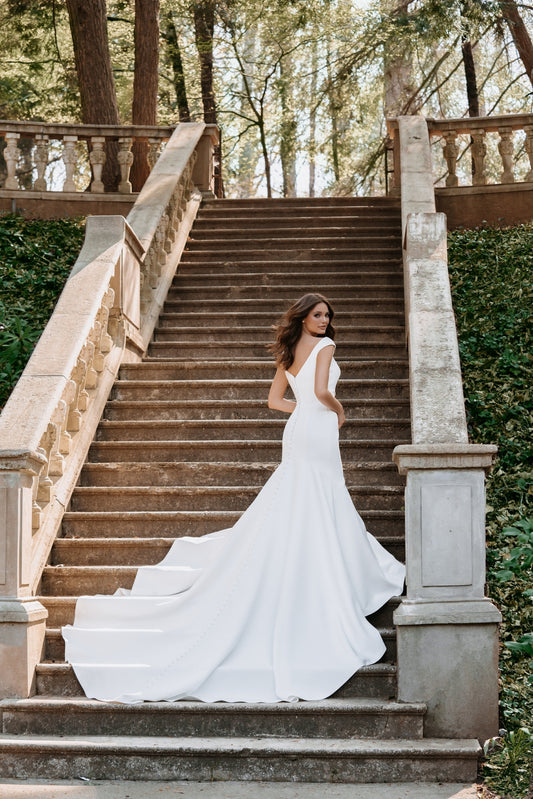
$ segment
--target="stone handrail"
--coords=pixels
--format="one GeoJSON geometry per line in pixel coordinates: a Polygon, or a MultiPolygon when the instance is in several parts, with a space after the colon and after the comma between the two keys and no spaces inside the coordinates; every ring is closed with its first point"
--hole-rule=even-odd
{"type": "Polygon", "coordinates": [[[400,170],[397,188],[401,194],[404,277],[409,354],[412,444],[397,446],[392,454],[400,471],[407,476],[405,493],[407,592],[393,618],[398,628],[398,699],[428,703],[425,733],[439,737],[489,737],[498,729],[497,679],[497,626],[501,615],[484,594],[485,572],[484,471],[490,468],[496,453],[496,446],[468,444],[457,335],[447,266],[446,217],[436,212],[428,125],[423,117],[400,117],[389,129],[400,170]],[[477,687],[483,684],[483,703],[479,701],[477,687]]]}
{"type": "MultiPolygon", "coordinates": [[[[533,114],[515,114],[487,117],[444,119],[426,119],[430,139],[441,139],[447,171],[445,182],[447,188],[459,187],[459,177],[457,173],[457,165],[466,148],[470,149],[472,159],[472,186],[484,186],[489,185],[487,173],[487,157],[486,134],[491,133],[498,133],[497,149],[499,154],[501,171],[498,179],[492,185],[504,185],[518,182],[533,183],[533,114]],[[523,146],[529,160],[529,170],[521,181],[517,181],[515,158],[515,144],[513,134],[516,130],[522,132],[523,146]],[[459,136],[467,136],[465,145],[462,150],[457,141],[459,136]]],[[[393,188],[399,188],[401,166],[398,148],[393,146],[394,164],[393,188]]],[[[398,145],[398,120],[387,120],[389,135],[398,145]]],[[[441,178],[437,176],[433,179],[437,181],[441,178]]]]}
{"type": "Polygon", "coordinates": [[[35,664],[39,660],[44,638],[46,611],[36,598],[42,573],[121,362],[139,360],[146,349],[201,199],[200,189],[213,190],[213,150],[217,140],[215,127],[202,124],[178,125],[143,188],[127,220],[119,216],[88,217],[85,242],[51,318],[0,417],[0,695],[28,695],[31,691],[35,664]]]}
{"type": "Polygon", "coordinates": [[[83,158],[77,147],[78,142],[87,142],[88,158],[92,173],[89,185],[91,193],[104,193],[104,185],[102,181],[102,171],[107,158],[117,159],[121,176],[117,193],[126,194],[133,192],[129,177],[134,158],[132,147],[135,142],[148,142],[148,148],[146,156],[151,169],[156,162],[162,147],[172,134],[174,127],[55,124],[0,120],[0,137],[4,138],[6,145],[2,152],[6,166],[6,173],[3,189],[13,191],[31,190],[44,192],[51,190],[45,175],[50,157],[50,146],[53,141],[59,142],[60,157],[64,165],[65,175],[61,190],[66,193],[81,191],[74,180],[77,167],[83,158]],[[114,148],[109,145],[116,142],[114,148]]]}

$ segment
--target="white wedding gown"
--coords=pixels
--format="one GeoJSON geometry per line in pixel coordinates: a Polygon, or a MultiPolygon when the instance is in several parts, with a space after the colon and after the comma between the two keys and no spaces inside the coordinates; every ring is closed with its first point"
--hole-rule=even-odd
{"type": "MultiPolygon", "coordinates": [[[[207,701],[274,702],[328,697],[362,666],[378,661],[386,649],[378,632],[365,618],[403,590],[405,568],[367,532],[344,484],[338,441],[337,415],[318,400],[313,392],[317,352],[334,342],[325,337],[317,343],[296,377],[287,375],[298,403],[284,429],[282,462],[234,527],[197,538],[178,538],[160,564],[139,568],[131,591],[119,590],[116,594],[79,597],[73,626],[63,627],[67,657],[88,697],[131,703],[149,700],[197,699],[207,701]]],[[[329,389],[334,393],[340,370],[334,359],[330,368],[329,389]]]]}

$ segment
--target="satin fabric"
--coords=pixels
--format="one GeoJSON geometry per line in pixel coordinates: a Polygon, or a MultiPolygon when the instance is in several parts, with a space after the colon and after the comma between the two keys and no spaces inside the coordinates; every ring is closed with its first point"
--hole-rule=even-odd
{"type": "MultiPolygon", "coordinates": [[[[178,538],[159,565],[140,567],[131,591],[121,589],[114,595],[82,596],[77,601],[74,625],[63,627],[67,658],[88,697],[131,703],[147,700],[181,700],[269,702],[321,699],[331,695],[360,667],[378,661],[386,650],[380,634],[365,618],[403,590],[405,568],[368,533],[346,490],[339,451],[337,415],[318,400],[313,389],[318,351],[334,344],[330,338],[320,338],[296,377],[286,374],[298,402],[283,431],[282,462],[234,527],[196,538],[178,538]]],[[[341,371],[332,359],[328,385],[333,394],[341,371]]]]}

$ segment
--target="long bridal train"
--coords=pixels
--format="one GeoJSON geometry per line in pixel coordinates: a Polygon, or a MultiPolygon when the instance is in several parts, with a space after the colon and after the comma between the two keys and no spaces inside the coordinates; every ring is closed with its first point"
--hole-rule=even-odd
{"type": "MultiPolygon", "coordinates": [[[[338,444],[337,415],[318,400],[313,390],[317,355],[322,348],[334,344],[330,338],[321,338],[296,376],[286,373],[298,403],[284,428],[282,462],[234,527],[200,537],[178,538],[160,564],[140,568],[131,591],[121,590],[115,594],[79,597],[74,624],[63,628],[67,657],[88,697],[132,703],[148,700],[181,700],[271,702],[330,697],[356,670],[380,659],[386,649],[380,635],[366,618],[403,589],[405,568],[368,533],[346,490],[338,444]]],[[[341,371],[333,359],[329,376],[329,388],[333,394],[341,371]]]]}

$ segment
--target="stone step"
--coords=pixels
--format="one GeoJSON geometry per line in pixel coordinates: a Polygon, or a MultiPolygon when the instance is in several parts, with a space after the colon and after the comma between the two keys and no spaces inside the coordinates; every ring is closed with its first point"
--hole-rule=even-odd
{"type": "Polygon", "coordinates": [[[390,196],[381,195],[377,196],[338,196],[314,198],[305,197],[285,198],[253,198],[205,199],[202,204],[200,212],[211,212],[231,210],[243,208],[256,210],[262,213],[271,210],[291,210],[304,207],[314,209],[323,207],[328,209],[335,208],[370,208],[379,209],[379,213],[386,209],[396,209],[399,213],[400,205],[400,199],[390,196]]]}
{"type": "MultiPolygon", "coordinates": [[[[269,380],[268,386],[275,373],[274,363],[268,358],[260,358],[234,361],[230,359],[210,360],[162,360],[148,359],[139,363],[123,365],[120,370],[119,380],[155,380],[160,381],[171,380],[219,380],[226,380],[235,383],[241,380],[269,380]]],[[[383,379],[404,379],[408,377],[408,361],[406,356],[395,358],[385,358],[338,360],[342,376],[341,384],[345,390],[349,380],[366,378],[383,379]]],[[[268,396],[268,387],[263,396],[268,396]]]]}
{"type": "MultiPolygon", "coordinates": [[[[130,511],[184,510],[227,510],[244,511],[260,492],[260,486],[205,486],[198,485],[194,486],[122,486],[76,487],[71,497],[69,511],[130,511]]],[[[404,486],[347,486],[356,508],[363,510],[400,510],[404,503],[404,486]]]]}
{"type": "MultiPolygon", "coordinates": [[[[124,461],[184,461],[188,462],[201,460],[210,461],[251,462],[281,460],[281,441],[263,440],[190,440],[156,441],[149,438],[142,441],[96,441],[90,447],[89,460],[95,462],[124,461]]],[[[345,440],[342,445],[344,459],[375,461],[392,460],[392,451],[397,444],[410,443],[410,437],[403,436],[389,439],[379,438],[353,440],[345,440]]]]}
{"type": "Polygon", "coordinates": [[[268,258],[269,253],[262,253],[263,257],[250,258],[233,261],[215,254],[211,259],[198,260],[197,258],[189,259],[188,251],[184,251],[178,267],[178,276],[193,275],[206,275],[217,276],[227,274],[251,274],[263,276],[281,272],[286,277],[299,279],[300,275],[318,275],[317,282],[321,281],[319,276],[326,272],[332,275],[352,274],[357,263],[358,271],[370,271],[377,278],[380,273],[393,271],[403,277],[403,267],[401,253],[395,254],[388,252],[375,256],[373,252],[369,252],[362,266],[361,259],[356,261],[349,256],[340,256],[333,252],[322,261],[314,259],[278,257],[274,261],[268,258]]]}
{"type": "MultiPolygon", "coordinates": [[[[146,537],[128,538],[93,537],[83,538],[57,538],[54,543],[50,560],[50,565],[80,566],[87,565],[133,565],[137,566],[152,565],[160,562],[165,556],[178,536],[165,538],[146,537]]],[[[403,539],[395,536],[384,537],[380,536],[378,541],[396,557],[400,560],[404,561],[405,547],[403,539]]]]}
{"type": "MultiPolygon", "coordinates": [[[[283,298],[288,302],[310,291],[324,292],[326,287],[317,284],[316,278],[312,282],[308,279],[305,286],[291,283],[284,285],[257,283],[253,285],[246,285],[240,282],[235,285],[223,285],[189,286],[185,278],[178,285],[174,285],[170,288],[165,304],[180,300],[196,299],[202,304],[204,300],[237,300],[242,299],[248,302],[259,299],[271,298],[277,302],[283,298]]],[[[381,283],[373,283],[353,285],[348,281],[343,285],[334,284],[327,286],[328,293],[341,297],[343,292],[349,293],[351,303],[357,303],[363,300],[372,299],[377,305],[381,300],[403,298],[403,284],[385,285],[381,283]]]]}
{"type": "MultiPolygon", "coordinates": [[[[62,526],[63,535],[74,537],[131,537],[140,536],[169,537],[189,535],[196,536],[233,526],[242,513],[235,511],[173,511],[79,512],[68,512],[64,514],[62,526]]],[[[391,536],[404,537],[404,510],[368,510],[360,509],[360,514],[370,532],[377,536],[391,536]]]]}
{"type": "Polygon", "coordinates": [[[255,780],[300,782],[349,783],[422,781],[471,782],[476,778],[481,747],[477,741],[436,739],[412,740],[385,739],[375,740],[352,738],[342,739],[268,738],[179,738],[172,732],[168,737],[114,736],[86,735],[62,737],[51,734],[43,736],[23,736],[6,734],[0,737],[0,776],[7,778],[30,779],[70,779],[73,774],[82,774],[89,779],[120,779],[126,774],[132,780],[189,780],[210,782],[214,780],[255,780]]]}
{"type": "Polygon", "coordinates": [[[289,217],[279,215],[262,218],[248,215],[230,216],[199,215],[195,221],[190,238],[240,238],[252,235],[280,237],[293,236],[296,240],[304,231],[307,236],[310,229],[316,236],[333,235],[340,237],[357,233],[364,235],[376,233],[390,234],[397,233],[400,228],[401,219],[394,213],[385,216],[370,214],[321,215],[300,213],[289,217]]]}
{"type": "MultiPolygon", "coordinates": [[[[156,333],[149,346],[148,353],[152,359],[206,359],[210,360],[231,358],[233,362],[264,357],[267,352],[267,345],[273,341],[273,335],[269,336],[264,342],[244,341],[217,342],[187,339],[175,333],[173,338],[167,333],[163,342],[156,333]]],[[[344,341],[336,347],[336,356],[354,357],[369,359],[373,357],[386,358],[400,358],[406,356],[406,346],[403,334],[398,337],[396,342],[385,342],[372,340],[344,341]]]]}
{"type": "Polygon", "coordinates": [[[137,570],[136,566],[115,565],[111,566],[47,566],[43,568],[41,593],[60,596],[106,594],[112,594],[119,588],[131,589],[137,570]]]}
{"type": "MultiPolygon", "coordinates": [[[[140,486],[211,485],[218,486],[243,484],[263,486],[279,463],[246,463],[188,462],[190,463],[168,462],[157,463],[113,462],[111,463],[85,463],[80,476],[80,486],[140,486]]],[[[397,467],[391,462],[348,462],[344,466],[344,475],[348,483],[362,485],[404,485],[404,477],[398,473],[397,467]]]]}
{"type": "MultiPolygon", "coordinates": [[[[370,259],[379,260],[393,258],[397,260],[401,258],[401,252],[398,239],[384,240],[382,243],[379,236],[374,244],[369,240],[366,247],[361,244],[332,247],[325,246],[319,247],[311,239],[305,247],[300,241],[298,248],[268,246],[267,253],[269,262],[304,261],[310,261],[314,264],[322,264],[325,268],[331,261],[332,269],[337,260],[349,260],[352,265],[364,263],[367,267],[370,259]]],[[[186,263],[193,264],[198,264],[206,262],[219,261],[235,263],[245,261],[260,261],[265,256],[266,242],[261,242],[258,248],[245,247],[221,248],[218,243],[210,242],[213,246],[209,249],[196,247],[185,250],[182,260],[186,263]]]]}
{"type": "Polygon", "coordinates": [[[277,231],[268,231],[244,230],[241,235],[234,234],[233,228],[227,235],[215,235],[216,231],[210,236],[199,234],[196,238],[194,228],[190,233],[186,246],[187,252],[217,251],[222,254],[242,249],[252,251],[263,247],[270,253],[271,249],[299,252],[303,250],[328,249],[336,251],[365,249],[378,245],[379,252],[388,249],[399,249],[401,241],[401,229],[396,225],[388,230],[375,229],[369,232],[356,230],[346,231],[340,234],[334,230],[326,229],[322,232],[305,230],[300,230],[297,235],[291,235],[291,231],[284,229],[277,231]]]}
{"type": "MultiPolygon", "coordinates": [[[[396,696],[396,667],[391,663],[379,663],[364,667],[357,672],[335,693],[333,697],[357,697],[391,699],[396,696]]],[[[83,691],[70,665],[66,663],[42,663],[37,666],[36,673],[36,691],[38,695],[45,695],[59,697],[84,696],[83,691]]],[[[53,614],[54,602],[57,606],[64,600],[71,600],[69,615],[61,616],[60,624],[68,624],[73,622],[75,598],[63,597],[40,597],[44,604],[53,614]]]]}
{"type": "MultiPolygon", "coordinates": [[[[240,328],[260,328],[259,332],[263,334],[272,332],[272,314],[267,311],[260,312],[249,311],[236,313],[230,310],[214,312],[205,312],[201,308],[196,312],[185,312],[181,311],[173,313],[164,311],[160,316],[158,323],[159,327],[166,326],[201,326],[204,330],[211,327],[224,329],[233,332],[237,335],[240,328]]],[[[351,326],[358,326],[363,332],[391,326],[404,328],[405,317],[403,310],[384,312],[373,310],[335,313],[335,328],[340,332],[351,326]]]]}
{"type": "MultiPolygon", "coordinates": [[[[195,326],[166,324],[155,328],[153,341],[160,342],[177,342],[181,345],[185,343],[194,344],[200,346],[211,343],[219,346],[223,344],[242,346],[262,345],[261,358],[265,355],[265,347],[272,342],[274,337],[271,329],[262,329],[255,326],[233,328],[229,326],[206,327],[201,325],[195,326]]],[[[361,347],[370,345],[374,347],[393,344],[405,346],[405,328],[399,325],[393,326],[352,326],[339,328],[335,325],[338,338],[336,353],[337,358],[341,354],[348,357],[356,352],[359,356],[361,347]]],[[[208,350],[205,357],[209,357],[208,350]]],[[[178,314],[175,321],[179,320],[178,314]]]]}
{"type": "MultiPolygon", "coordinates": [[[[60,627],[64,625],[73,623],[77,596],[73,595],[56,596],[52,595],[41,595],[36,597],[48,611],[47,624],[52,627],[60,627]]],[[[392,619],[393,613],[400,603],[400,597],[394,597],[375,613],[368,617],[372,624],[377,627],[393,627],[392,619]]],[[[384,680],[386,675],[389,682],[392,678],[395,692],[395,667],[388,664],[378,665],[365,667],[357,672],[339,691],[349,691],[352,680],[356,677],[362,678],[362,674],[371,675],[379,674],[384,680]]],[[[385,698],[391,698],[394,693],[385,698]]]]}
{"type": "MultiPolygon", "coordinates": [[[[128,378],[123,374],[122,378],[114,383],[111,397],[116,400],[132,401],[147,400],[180,400],[194,403],[208,397],[212,400],[224,401],[261,400],[265,405],[272,379],[241,380],[237,379],[183,380],[163,378],[157,379],[145,379],[144,374],[136,373],[137,379],[128,378]]],[[[409,395],[409,382],[407,378],[386,379],[362,377],[358,379],[342,379],[339,384],[338,397],[341,402],[356,397],[363,399],[407,399],[409,395]]]]}
{"type": "MultiPolygon", "coordinates": [[[[130,401],[110,400],[105,407],[104,418],[108,420],[191,419],[253,419],[257,420],[278,418],[287,421],[287,414],[268,408],[266,401],[257,399],[223,400],[206,399],[197,401],[179,400],[136,400],[130,401]]],[[[344,398],[343,405],[346,413],[352,417],[371,419],[409,419],[409,400],[388,398],[384,399],[348,399],[344,398]]]]}
{"type": "MultiPolygon", "coordinates": [[[[46,631],[45,642],[45,660],[55,662],[64,662],[65,658],[65,647],[64,640],[62,636],[61,629],[48,627],[46,631]]],[[[393,627],[392,629],[380,629],[379,631],[386,646],[386,651],[380,662],[394,663],[396,656],[396,631],[393,627]]]]}
{"type": "MultiPolygon", "coordinates": [[[[287,419],[265,419],[261,420],[247,419],[209,419],[205,420],[163,420],[101,421],[96,433],[95,441],[178,441],[238,439],[245,439],[249,442],[259,439],[264,440],[281,441],[287,419]]],[[[410,421],[405,419],[347,419],[340,432],[340,441],[363,439],[405,437],[410,434],[410,421]]]]}
{"type": "MultiPolygon", "coordinates": [[[[174,299],[170,298],[165,301],[164,309],[165,313],[171,313],[192,311],[199,314],[228,311],[228,305],[233,313],[270,310],[270,324],[276,322],[278,317],[284,313],[292,302],[297,300],[304,292],[300,289],[285,298],[230,298],[232,303],[228,303],[228,298],[206,298],[199,302],[197,298],[174,299]]],[[[381,298],[373,296],[354,299],[351,291],[346,290],[346,294],[342,296],[330,296],[328,291],[328,299],[336,312],[341,306],[347,312],[354,314],[365,311],[392,312],[403,312],[404,305],[402,296],[385,298],[381,298]]],[[[322,286],[309,284],[306,291],[322,293],[322,286]]]]}
{"type": "MultiPolygon", "coordinates": [[[[241,283],[256,285],[282,285],[289,279],[292,285],[299,287],[303,294],[306,289],[310,276],[306,273],[297,274],[288,268],[283,271],[263,271],[258,281],[258,272],[227,272],[215,274],[206,274],[202,272],[182,274],[180,269],[173,279],[172,288],[178,288],[183,285],[189,288],[225,285],[235,286],[241,283]]],[[[340,284],[344,286],[349,285],[355,288],[359,286],[372,285],[398,286],[403,284],[403,275],[399,269],[378,271],[365,270],[351,271],[335,271],[331,269],[321,271],[313,270],[313,281],[329,288],[340,284]]]]}
{"type": "Polygon", "coordinates": [[[194,701],[160,702],[147,702],[131,705],[104,702],[82,698],[33,697],[29,699],[5,701],[1,707],[4,734],[19,735],[130,735],[133,729],[137,735],[152,736],[174,735],[196,739],[202,736],[259,736],[279,738],[322,738],[330,736],[342,739],[356,737],[422,739],[425,705],[418,703],[400,703],[390,700],[355,698],[328,699],[317,701],[268,703],[224,702],[210,703],[194,701]]]}
{"type": "Polygon", "coordinates": [[[381,235],[400,235],[401,231],[400,219],[392,215],[386,220],[378,217],[350,216],[311,216],[301,215],[298,219],[284,218],[285,224],[280,224],[280,217],[266,218],[261,220],[245,217],[220,219],[202,218],[197,219],[189,235],[189,241],[208,241],[214,239],[218,241],[256,239],[270,238],[296,241],[302,238],[332,239],[341,241],[348,237],[353,239],[357,236],[363,237],[381,235]]]}

